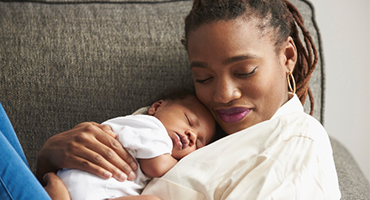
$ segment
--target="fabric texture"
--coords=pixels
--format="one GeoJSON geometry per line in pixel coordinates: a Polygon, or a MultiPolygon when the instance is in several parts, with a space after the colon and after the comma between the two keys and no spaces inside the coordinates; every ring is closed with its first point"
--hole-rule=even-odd
{"type": "Polygon", "coordinates": [[[36,199],[45,200],[50,198],[41,185],[32,173],[28,166],[25,156],[16,135],[10,122],[1,104],[0,105],[0,148],[1,146],[0,155],[0,200],[25,200],[36,199]]]}
{"type": "MultiPolygon", "coordinates": [[[[117,134],[117,138],[131,155],[135,158],[149,159],[165,154],[171,154],[172,150],[172,142],[168,135],[166,130],[162,123],[155,117],[147,115],[131,115],[133,116],[118,117],[107,121],[102,124],[112,127],[113,132],[117,134]]],[[[123,196],[128,196],[139,195],[150,179],[142,171],[139,166],[135,172],[136,176],[135,180],[120,182],[113,178],[105,180],[94,175],[80,170],[72,169],[65,169],[58,171],[57,175],[62,179],[68,190],[70,195],[73,200],[103,200],[109,198],[115,198],[123,196]]]]}
{"type": "Polygon", "coordinates": [[[147,159],[156,157],[160,155],[167,154],[171,155],[173,147],[172,141],[168,135],[167,131],[163,124],[156,117],[148,115],[130,115],[132,116],[119,117],[112,119],[102,123],[103,124],[108,125],[112,128],[113,132],[117,134],[117,140],[119,140],[124,147],[128,149],[133,157],[140,159],[147,159]]]}
{"type": "MultiPolygon", "coordinates": [[[[193,84],[186,52],[180,41],[183,36],[184,18],[190,10],[192,1],[188,0],[60,0],[15,1],[0,0],[0,100],[7,112],[21,143],[32,171],[35,171],[37,153],[47,139],[53,135],[70,129],[79,123],[86,121],[102,122],[107,119],[129,114],[138,108],[149,105],[157,95],[171,88],[193,84]]],[[[347,150],[339,143],[332,139],[340,184],[345,199],[370,199],[370,185],[347,150]]],[[[306,0],[291,0],[300,11],[319,52],[319,63],[311,78],[310,84],[315,100],[314,117],[323,123],[325,82],[324,63],[319,30],[315,22],[313,6],[306,0]]],[[[308,111],[309,107],[306,102],[304,110],[308,111]]]]}
{"type": "Polygon", "coordinates": [[[340,200],[339,186],[329,138],[325,130],[319,122],[304,112],[298,97],[294,95],[292,99],[283,105],[271,119],[221,139],[191,154],[183,159],[173,168],[161,178],[155,178],[144,190],[143,194],[151,194],[159,197],[163,200],[180,199],[200,199],[215,200],[254,199],[258,200],[273,199],[305,199],[340,200]]]}

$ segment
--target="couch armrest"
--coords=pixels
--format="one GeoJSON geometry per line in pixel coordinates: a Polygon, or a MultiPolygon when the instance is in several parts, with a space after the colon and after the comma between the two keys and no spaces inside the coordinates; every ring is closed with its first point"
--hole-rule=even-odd
{"type": "Polygon", "coordinates": [[[342,196],[342,200],[353,199],[370,199],[370,186],[369,182],[366,178],[356,162],[352,156],[348,151],[341,143],[334,139],[330,138],[333,150],[334,158],[335,163],[338,175],[339,183],[340,188],[342,196]]]}

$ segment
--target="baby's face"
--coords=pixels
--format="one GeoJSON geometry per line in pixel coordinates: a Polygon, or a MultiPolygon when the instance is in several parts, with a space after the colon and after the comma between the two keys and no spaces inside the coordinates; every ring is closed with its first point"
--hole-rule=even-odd
{"type": "Polygon", "coordinates": [[[161,121],[166,128],[169,135],[173,143],[173,147],[172,156],[177,159],[180,159],[199,148],[200,148],[211,142],[215,132],[215,121],[213,117],[206,107],[201,104],[195,96],[190,96],[181,100],[167,101],[163,101],[156,111],[154,115],[156,117],[161,121]]]}

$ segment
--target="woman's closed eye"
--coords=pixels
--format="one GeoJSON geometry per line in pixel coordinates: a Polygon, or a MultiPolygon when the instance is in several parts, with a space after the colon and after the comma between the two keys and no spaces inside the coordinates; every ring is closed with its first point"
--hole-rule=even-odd
{"type": "Polygon", "coordinates": [[[209,78],[199,79],[198,78],[194,80],[196,81],[194,82],[201,83],[205,83],[213,78],[214,77],[207,77],[209,78]]]}
{"type": "Polygon", "coordinates": [[[256,71],[258,67],[255,67],[251,72],[247,73],[235,73],[235,76],[242,77],[243,78],[248,77],[254,74],[256,71]]]}

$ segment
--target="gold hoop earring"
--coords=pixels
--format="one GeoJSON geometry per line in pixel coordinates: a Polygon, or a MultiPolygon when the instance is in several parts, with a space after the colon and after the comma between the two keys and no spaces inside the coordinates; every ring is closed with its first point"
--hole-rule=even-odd
{"type": "Polygon", "coordinates": [[[290,72],[287,76],[288,88],[289,86],[290,93],[291,91],[294,95],[296,91],[296,85],[294,77],[292,73],[290,72]],[[291,82],[293,83],[293,87],[292,88],[291,82]],[[290,81],[291,80],[293,81],[290,81]]]}

